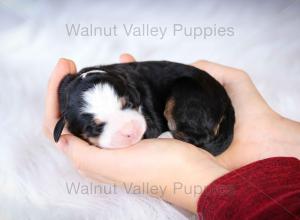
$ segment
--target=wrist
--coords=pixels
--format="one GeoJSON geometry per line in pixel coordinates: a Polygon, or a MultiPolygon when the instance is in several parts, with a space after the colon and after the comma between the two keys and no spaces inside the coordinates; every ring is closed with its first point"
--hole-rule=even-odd
{"type": "Polygon", "coordinates": [[[195,213],[197,212],[197,203],[202,193],[208,185],[209,185],[215,180],[229,172],[229,171],[216,162],[216,160],[210,155],[203,157],[203,152],[200,152],[200,155],[198,156],[198,160],[191,160],[183,162],[182,168],[174,171],[174,176],[173,181],[168,183],[169,189],[165,194],[163,199],[171,203],[181,207],[195,213]]]}
{"type": "Polygon", "coordinates": [[[274,149],[270,152],[271,156],[290,156],[300,158],[300,148],[299,150],[300,142],[300,123],[280,116],[277,125],[275,130],[274,128],[272,145],[274,145],[274,149]]]}

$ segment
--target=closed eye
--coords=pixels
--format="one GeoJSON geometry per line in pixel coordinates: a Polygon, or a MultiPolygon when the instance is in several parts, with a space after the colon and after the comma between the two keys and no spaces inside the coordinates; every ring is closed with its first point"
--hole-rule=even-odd
{"type": "Polygon", "coordinates": [[[122,109],[124,109],[131,108],[129,109],[133,108],[133,103],[129,102],[127,102],[123,105],[122,109]]]}
{"type": "Polygon", "coordinates": [[[122,110],[127,109],[132,109],[138,111],[139,110],[139,106],[137,105],[132,104],[134,103],[127,103],[122,106],[122,110]]]}
{"type": "Polygon", "coordinates": [[[138,103],[134,103],[128,100],[128,98],[122,97],[121,100],[122,110],[127,109],[133,109],[138,111],[140,105],[138,103]]]}

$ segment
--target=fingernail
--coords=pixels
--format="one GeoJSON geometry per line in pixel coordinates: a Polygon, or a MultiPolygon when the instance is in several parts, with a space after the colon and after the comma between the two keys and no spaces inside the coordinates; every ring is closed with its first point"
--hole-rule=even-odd
{"type": "Polygon", "coordinates": [[[66,58],[59,58],[59,59],[56,64],[55,68],[57,68],[64,62],[68,61],[68,59],[66,58]]]}
{"type": "Polygon", "coordinates": [[[63,57],[59,58],[59,61],[57,62],[61,62],[68,61],[68,59],[63,57]]]}
{"type": "Polygon", "coordinates": [[[62,63],[64,59],[63,58],[59,58],[59,59],[56,64],[55,68],[58,68],[61,63],[61,61],[62,63]]]}
{"type": "Polygon", "coordinates": [[[60,137],[59,142],[58,140],[57,146],[59,149],[65,153],[67,152],[68,144],[67,139],[64,137],[60,137]]]}

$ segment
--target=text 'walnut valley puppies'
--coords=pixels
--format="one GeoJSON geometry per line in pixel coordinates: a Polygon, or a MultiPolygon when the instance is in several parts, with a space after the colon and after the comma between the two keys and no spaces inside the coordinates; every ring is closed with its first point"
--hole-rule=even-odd
{"type": "Polygon", "coordinates": [[[164,132],[169,131],[174,138],[193,144],[215,155],[222,153],[231,143],[233,136],[233,130],[235,119],[233,106],[224,88],[213,78],[205,72],[194,67],[182,64],[165,61],[150,61],[148,62],[136,62],[84,68],[77,74],[69,74],[62,81],[59,88],[59,98],[61,117],[54,130],[54,138],[57,142],[66,123],[71,133],[86,140],[92,144],[105,148],[118,148],[125,147],[135,144],[143,138],[157,138],[164,132]]]}

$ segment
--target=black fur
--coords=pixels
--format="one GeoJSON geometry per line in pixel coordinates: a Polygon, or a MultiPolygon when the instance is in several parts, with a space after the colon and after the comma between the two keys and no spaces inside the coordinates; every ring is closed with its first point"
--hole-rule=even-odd
{"type": "MultiPolygon", "coordinates": [[[[230,100],[224,88],[213,78],[205,72],[194,67],[187,65],[165,61],[150,61],[146,62],[135,62],[123,64],[117,64],[91,67],[83,69],[76,75],[67,75],[59,86],[59,94],[60,110],[62,114],[63,121],[67,122],[68,128],[73,134],[83,138],[100,136],[105,124],[97,125],[92,121],[92,116],[87,114],[79,115],[79,109],[83,104],[81,97],[82,92],[90,88],[95,84],[102,82],[108,82],[116,89],[118,96],[125,97],[126,101],[124,108],[135,108],[141,105],[143,110],[143,114],[146,120],[147,128],[143,138],[156,138],[163,132],[168,130],[167,121],[163,114],[168,100],[173,99],[175,104],[171,113],[176,125],[176,129],[171,131],[175,138],[188,142],[206,150],[214,155],[217,155],[223,152],[231,142],[233,137],[233,129],[235,120],[234,111],[230,100]],[[106,74],[96,73],[90,73],[83,81],[79,76],[83,73],[94,69],[106,71],[106,74]]],[[[60,125],[54,132],[55,140],[58,140],[61,127],[60,125]]]]}

